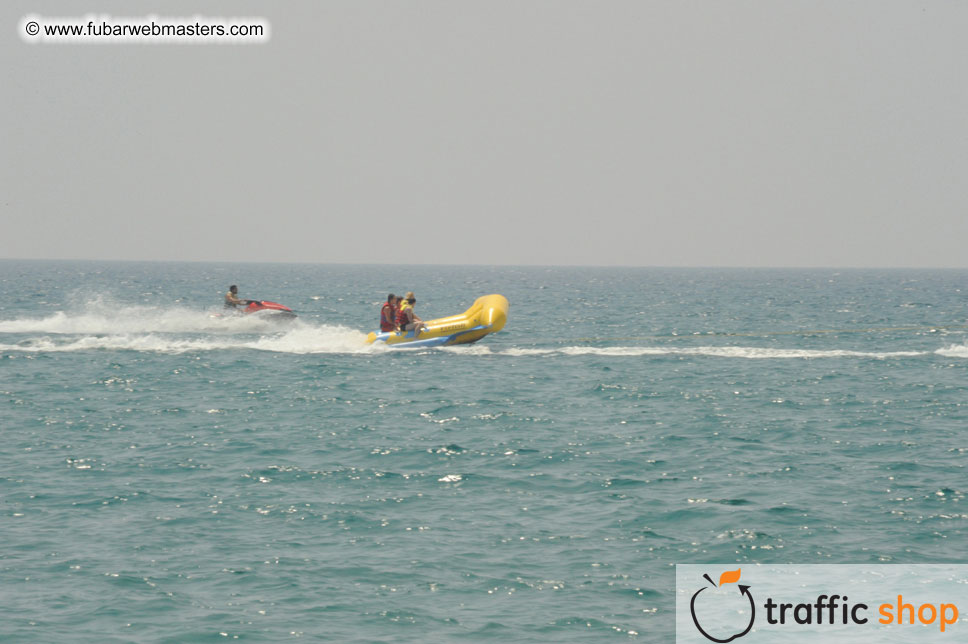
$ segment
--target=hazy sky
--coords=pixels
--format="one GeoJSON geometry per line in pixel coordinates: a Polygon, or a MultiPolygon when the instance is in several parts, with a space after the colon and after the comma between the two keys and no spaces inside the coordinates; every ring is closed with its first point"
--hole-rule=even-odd
{"type": "Polygon", "coordinates": [[[881,1],[503,1],[106,2],[14,1],[3,2],[0,44],[0,257],[254,261],[705,266],[966,266],[968,230],[968,1],[881,1]],[[272,25],[271,41],[263,45],[32,45],[21,41],[17,23],[26,14],[78,16],[91,12],[125,16],[264,16],[272,25]]]}

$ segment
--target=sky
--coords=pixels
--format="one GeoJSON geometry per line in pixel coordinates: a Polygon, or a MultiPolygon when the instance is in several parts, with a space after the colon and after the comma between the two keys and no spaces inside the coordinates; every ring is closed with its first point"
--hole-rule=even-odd
{"type": "Polygon", "coordinates": [[[0,258],[347,263],[676,266],[968,267],[968,82],[968,3],[960,1],[616,0],[377,1],[184,2],[12,0],[0,6],[0,258]],[[119,16],[261,16],[272,25],[266,44],[30,44],[21,39],[17,26],[25,15],[78,16],[91,13],[119,16]]]}

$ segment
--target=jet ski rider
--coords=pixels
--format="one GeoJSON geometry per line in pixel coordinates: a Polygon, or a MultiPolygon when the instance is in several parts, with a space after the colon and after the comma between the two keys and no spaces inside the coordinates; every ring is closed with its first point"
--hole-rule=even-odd
{"type": "Polygon", "coordinates": [[[228,292],[225,294],[224,301],[224,308],[229,309],[236,310],[238,307],[247,305],[247,301],[237,298],[238,290],[237,285],[231,285],[228,292]]]}

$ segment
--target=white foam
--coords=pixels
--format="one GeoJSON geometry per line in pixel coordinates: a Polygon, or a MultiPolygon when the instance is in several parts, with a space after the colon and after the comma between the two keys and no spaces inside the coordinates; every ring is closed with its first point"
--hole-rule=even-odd
{"type": "Polygon", "coordinates": [[[220,311],[201,311],[182,308],[164,308],[144,306],[113,306],[99,298],[85,304],[82,311],[75,313],[60,311],[43,318],[24,318],[0,321],[0,334],[16,334],[30,337],[0,344],[0,350],[31,352],[60,352],[100,350],[121,350],[174,353],[246,349],[300,354],[319,353],[368,353],[382,350],[365,344],[365,334],[342,326],[317,324],[299,319],[280,322],[267,317],[219,315],[220,311]]]}
{"type": "MultiPolygon", "coordinates": [[[[251,316],[220,315],[220,310],[203,311],[180,308],[143,306],[121,306],[99,297],[83,304],[77,313],[60,311],[45,317],[0,320],[0,338],[9,340],[0,344],[0,351],[59,352],[101,350],[119,350],[172,353],[236,350],[244,349],[295,354],[356,353],[377,353],[389,350],[384,344],[366,345],[364,333],[342,326],[313,323],[300,318],[281,325],[275,320],[251,316]],[[3,334],[16,334],[29,337],[3,338],[3,334]]],[[[674,347],[670,346],[569,346],[558,348],[509,348],[496,350],[485,343],[441,348],[459,355],[499,355],[516,357],[567,356],[635,357],[676,355],[752,359],[896,358],[929,355],[929,352],[909,351],[872,352],[837,349],[789,349],[731,346],[674,347]]],[[[968,345],[952,345],[932,352],[947,357],[968,358],[968,345]]]]}
{"type": "Polygon", "coordinates": [[[0,351],[14,351],[44,353],[101,350],[119,350],[167,353],[180,353],[250,349],[260,351],[300,354],[343,353],[374,353],[385,349],[365,344],[366,334],[345,327],[321,325],[307,326],[276,335],[265,335],[254,339],[242,337],[221,336],[200,338],[182,338],[156,334],[129,334],[85,336],[81,337],[45,336],[27,339],[15,344],[5,343],[0,345],[0,351]]]}
{"type": "Polygon", "coordinates": [[[948,347],[936,350],[935,354],[947,357],[968,358],[968,345],[950,345],[948,347]]]}
{"type": "Polygon", "coordinates": [[[275,352],[305,354],[310,353],[370,353],[386,350],[382,345],[366,345],[366,334],[343,326],[315,325],[301,325],[281,335],[264,336],[257,341],[245,344],[243,348],[275,352]]]}
{"type": "Polygon", "coordinates": [[[842,350],[775,349],[771,348],[729,346],[725,347],[704,346],[679,348],[675,347],[632,347],[626,346],[608,347],[571,346],[552,351],[548,350],[509,349],[500,353],[507,355],[521,356],[530,355],[546,355],[550,353],[558,353],[571,356],[592,355],[608,357],[624,357],[678,355],[693,355],[732,358],[759,359],[786,359],[797,358],[804,359],[850,357],[874,358],[879,359],[898,357],[910,357],[926,355],[926,352],[910,351],[880,352],[869,352],[842,350]]]}
{"type": "Polygon", "coordinates": [[[505,355],[516,356],[529,356],[548,355],[558,352],[553,349],[535,349],[513,348],[500,352],[505,355]]]}
{"type": "Polygon", "coordinates": [[[57,312],[44,318],[24,318],[0,321],[0,333],[41,333],[45,334],[96,335],[140,333],[257,333],[280,328],[269,317],[222,315],[218,310],[202,311],[179,308],[166,308],[137,306],[111,308],[99,301],[90,303],[80,313],[57,312]]]}
{"type": "MultiPolygon", "coordinates": [[[[463,355],[493,355],[492,351],[488,346],[479,344],[471,344],[469,345],[459,345],[440,347],[442,351],[463,355]]],[[[406,345],[399,345],[402,347],[406,345]]]]}

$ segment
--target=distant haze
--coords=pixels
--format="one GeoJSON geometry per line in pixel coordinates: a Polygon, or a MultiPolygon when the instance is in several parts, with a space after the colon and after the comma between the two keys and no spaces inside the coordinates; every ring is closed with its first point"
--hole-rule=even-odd
{"type": "Polygon", "coordinates": [[[968,3],[930,1],[593,2],[589,1],[252,2],[80,3],[13,0],[2,5],[0,93],[0,258],[51,258],[384,263],[718,266],[968,266],[964,250],[968,232],[968,3]],[[47,45],[23,43],[16,28],[23,15],[79,16],[91,11],[119,16],[263,16],[272,24],[271,41],[263,45],[47,45]]]}

